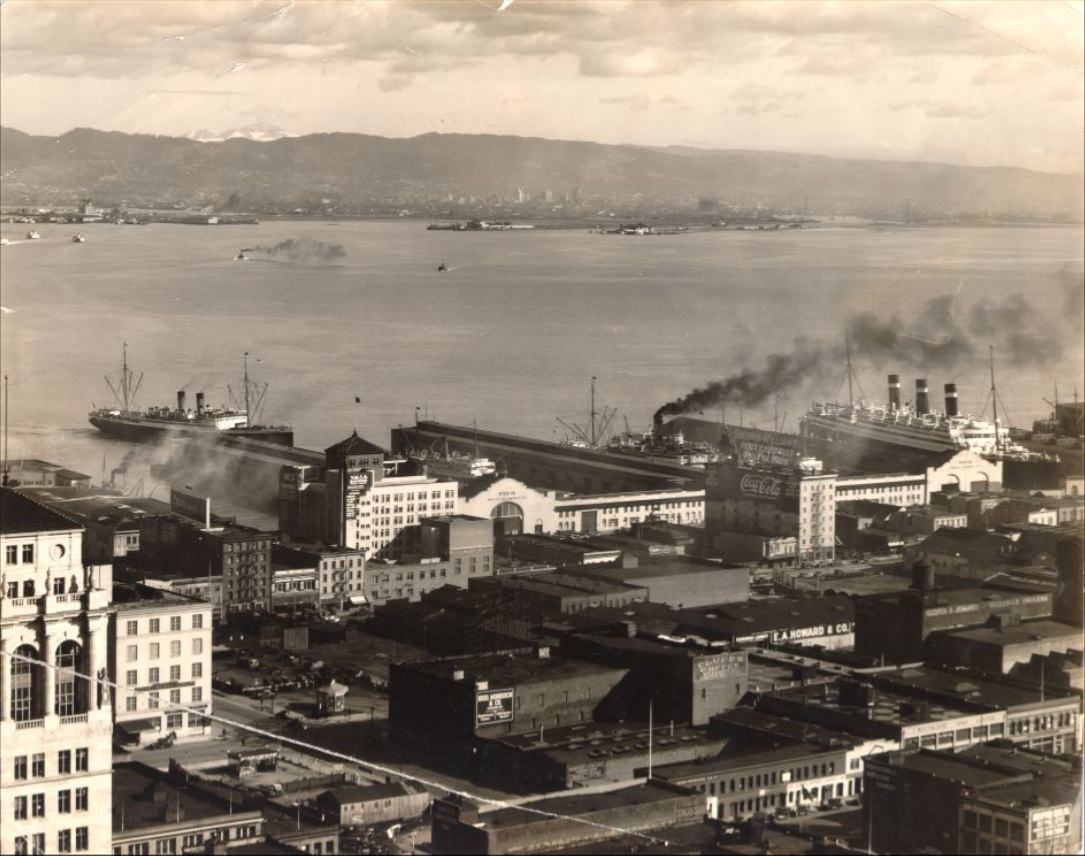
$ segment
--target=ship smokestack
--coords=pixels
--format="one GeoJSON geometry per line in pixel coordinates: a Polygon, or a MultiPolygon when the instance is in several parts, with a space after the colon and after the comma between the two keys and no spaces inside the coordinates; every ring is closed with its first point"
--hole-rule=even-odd
{"type": "Polygon", "coordinates": [[[944,385],[945,407],[945,412],[947,417],[956,417],[959,413],[957,388],[955,383],[948,383],[944,385]]]}
{"type": "Polygon", "coordinates": [[[178,412],[183,413],[185,412],[185,399],[186,395],[184,390],[178,390],[177,393],[177,408],[178,412]]]}
{"type": "Polygon", "coordinates": [[[204,394],[202,391],[196,393],[196,410],[198,415],[202,415],[204,408],[204,394]]]}
{"type": "Polygon", "coordinates": [[[661,433],[664,423],[664,409],[662,408],[656,411],[653,417],[653,433],[657,435],[661,433]]]}
{"type": "Polygon", "coordinates": [[[916,379],[916,395],[915,410],[917,414],[924,415],[930,412],[928,383],[926,379],[916,379]]]}
{"type": "Polygon", "coordinates": [[[890,410],[899,410],[901,406],[901,393],[900,378],[899,374],[888,374],[889,399],[888,397],[890,410]]]}

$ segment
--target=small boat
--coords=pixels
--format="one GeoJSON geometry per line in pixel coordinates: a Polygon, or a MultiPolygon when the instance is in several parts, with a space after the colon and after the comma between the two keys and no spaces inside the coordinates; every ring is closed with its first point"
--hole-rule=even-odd
{"type": "Polygon", "coordinates": [[[9,244],[10,242],[8,238],[0,238],[0,246],[4,246],[9,244]]]}
{"type": "Polygon", "coordinates": [[[248,253],[252,252],[252,248],[242,248],[234,260],[245,261],[252,260],[248,253]]]}
{"type": "Polygon", "coordinates": [[[72,243],[84,243],[87,239],[81,234],[75,234],[72,238],[72,243]]]}
{"type": "Polygon", "coordinates": [[[443,262],[442,261],[437,268],[437,272],[446,272],[448,269],[447,265],[443,262]]]}
{"type": "Polygon", "coordinates": [[[27,239],[32,240],[41,239],[42,237],[41,233],[35,230],[32,230],[27,233],[27,239]]]}

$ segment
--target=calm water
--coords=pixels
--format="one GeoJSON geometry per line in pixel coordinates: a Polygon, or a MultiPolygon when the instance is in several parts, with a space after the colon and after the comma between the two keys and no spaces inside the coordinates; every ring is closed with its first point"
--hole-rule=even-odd
{"type": "MultiPolygon", "coordinates": [[[[98,437],[85,420],[91,405],[113,402],[102,375],[117,371],[122,341],[129,342],[131,363],[145,373],[139,404],[172,403],[177,389],[206,390],[210,404],[227,403],[227,382],[237,387],[243,351],[253,353],[252,374],[270,382],[265,418],[295,425],[298,444],[321,449],[354,429],[383,444],[391,426],[412,421],[416,405],[433,418],[550,438],[565,436],[555,417],[584,422],[590,376],[597,375],[600,402],[616,407],[634,430],[643,429],[659,404],[789,347],[795,336],[841,339],[845,316],[865,310],[911,318],[928,298],[960,291],[961,304],[1020,293],[1052,318],[1051,335],[1067,343],[1059,363],[1029,368],[1000,364],[1000,391],[1014,423],[1025,425],[1044,413],[1056,374],[1081,381],[1081,333],[1055,319],[1066,314],[1067,283],[1082,281],[1082,235],[1079,229],[810,230],[763,234],[737,232],[640,238],[592,235],[586,231],[459,234],[428,231],[418,222],[324,224],[287,222],[244,227],[82,225],[87,244],[70,244],[71,226],[40,225],[43,241],[23,242],[27,226],[3,224],[2,235],[16,242],[0,250],[3,371],[11,376],[11,456],[44,457],[98,475],[121,459],[128,446],[98,437]],[[271,245],[292,237],[343,245],[344,257],[329,263],[234,262],[239,247],[271,245]]],[[[952,371],[926,370],[937,400],[943,381],[958,381],[964,409],[979,412],[988,386],[985,359],[952,371]]],[[[835,395],[845,374],[840,370],[779,402],[791,430],[812,395],[835,395]]],[[[884,373],[899,368],[909,389],[916,370],[872,364],[856,354],[862,386],[871,398],[883,399],[884,373]]],[[[771,426],[772,408],[744,420],[771,426]]]]}

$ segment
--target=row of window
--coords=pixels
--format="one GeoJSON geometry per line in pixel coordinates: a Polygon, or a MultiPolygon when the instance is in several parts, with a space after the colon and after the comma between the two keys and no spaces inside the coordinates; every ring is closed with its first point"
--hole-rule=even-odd
{"type": "MultiPolygon", "coordinates": [[[[151,667],[148,671],[147,683],[152,684],[159,684],[161,677],[160,667],[151,667]]],[[[192,679],[199,679],[203,677],[203,662],[195,662],[190,665],[190,675],[192,679]]],[[[169,681],[174,682],[182,680],[182,666],[173,664],[169,669],[169,681]]],[[[130,686],[135,686],[139,684],[137,669],[126,670],[126,676],[125,685],[130,686]]]]}
{"type": "Polygon", "coordinates": [[[14,565],[19,563],[20,554],[22,563],[27,564],[34,562],[34,553],[35,545],[32,543],[29,544],[15,545],[5,545],[5,565],[14,565]]]}
{"type": "MultiPolygon", "coordinates": [[[[24,755],[14,756],[14,780],[26,780],[29,774],[36,778],[46,776],[46,758],[45,753],[36,753],[31,756],[24,755]]],[[[57,754],[57,774],[68,774],[72,772],[72,766],[73,754],[72,750],[60,750],[57,754]]],[[[89,759],[89,750],[85,748],[78,748],[74,751],[75,769],[78,773],[88,771],[89,759]]]]}
{"type": "MultiPolygon", "coordinates": [[[[139,659],[139,646],[134,644],[126,645],[126,660],[133,663],[139,659]]],[[[161,644],[156,642],[148,644],[148,659],[152,660],[159,659],[161,655],[161,644]]],[[[169,644],[169,656],[174,657],[182,656],[182,640],[172,640],[169,644]]],[[[192,655],[201,655],[203,651],[203,638],[195,638],[191,640],[190,649],[192,655]]]]}
{"type": "MultiPolygon", "coordinates": [[[[170,705],[178,705],[182,703],[182,692],[180,688],[169,690],[168,700],[170,705]]],[[[161,697],[159,691],[151,691],[148,696],[148,707],[156,710],[160,705],[161,697]]],[[[134,695],[127,695],[126,700],[126,712],[134,712],[138,710],[138,697],[134,695]]],[[[191,702],[203,702],[202,687],[191,687],[191,702]]]]}
{"type": "MultiPolygon", "coordinates": [[[[15,796],[14,801],[14,818],[19,821],[31,817],[45,817],[45,794],[40,793],[29,796],[15,796]]],[[[64,789],[57,792],[57,812],[62,814],[71,813],[73,809],[73,789],[64,789]]],[[[87,787],[74,788],[74,811],[88,811],[89,797],[89,791],[87,787]]]]}
{"type": "MultiPolygon", "coordinates": [[[[43,854],[49,852],[46,848],[46,837],[44,833],[36,833],[31,836],[16,836],[14,840],[14,853],[20,856],[24,854],[43,854]]],[[[59,830],[57,834],[57,841],[56,852],[64,853],[73,851],[73,830],[59,830]]],[[[78,852],[89,850],[89,828],[85,827],[77,827],[74,831],[74,850],[78,852]]]]}
{"type": "Polygon", "coordinates": [[[902,747],[905,751],[913,750],[919,748],[933,748],[941,746],[951,746],[956,742],[977,742],[1004,737],[1004,723],[994,723],[989,726],[977,726],[970,729],[965,728],[933,734],[925,735],[921,738],[911,737],[904,740],[902,747]]]}
{"type": "MultiPolygon", "coordinates": [[[[154,635],[161,633],[161,619],[157,618],[148,619],[147,634],[154,635]]],[[[139,635],[139,619],[128,619],[126,623],[126,635],[131,636],[139,635]]],[[[174,632],[182,630],[182,615],[175,615],[169,617],[169,631],[174,632]]],[[[202,629],[204,625],[203,621],[204,617],[202,613],[193,613],[191,617],[191,629],[197,630],[202,629]]]]}

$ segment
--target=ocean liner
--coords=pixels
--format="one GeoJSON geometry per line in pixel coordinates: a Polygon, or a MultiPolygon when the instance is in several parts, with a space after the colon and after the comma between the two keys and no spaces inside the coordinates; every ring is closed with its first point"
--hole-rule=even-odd
{"type": "Polygon", "coordinates": [[[187,437],[245,437],[289,446],[293,444],[293,430],[288,426],[267,426],[255,424],[268,386],[250,380],[248,372],[248,353],[245,354],[243,384],[243,409],[215,408],[205,406],[204,392],[196,392],[196,409],[186,409],[186,390],[178,390],[176,409],[160,406],[139,410],[133,405],[144,375],[130,370],[127,360],[127,347],[125,343],[120,376],[115,381],[106,376],[106,382],[117,401],[118,408],[97,408],[88,415],[90,423],[105,434],[126,440],[140,442],[153,441],[168,435],[187,437]]]}

